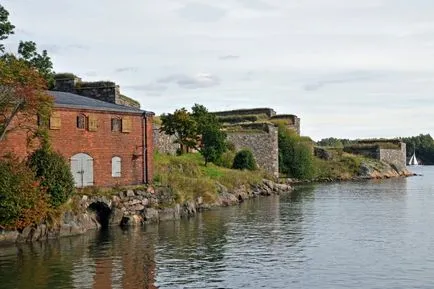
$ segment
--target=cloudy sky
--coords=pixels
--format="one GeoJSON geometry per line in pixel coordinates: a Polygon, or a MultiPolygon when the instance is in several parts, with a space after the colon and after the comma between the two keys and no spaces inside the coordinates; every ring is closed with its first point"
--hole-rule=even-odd
{"type": "Polygon", "coordinates": [[[56,72],[73,72],[86,80],[112,80],[119,84],[123,93],[140,101],[143,108],[157,113],[170,112],[179,107],[190,107],[195,103],[203,104],[211,110],[220,110],[259,107],[272,107],[279,113],[297,114],[302,119],[302,134],[318,139],[330,136],[350,138],[407,136],[422,133],[434,133],[434,0],[426,0],[171,0],[1,0],[2,4],[11,14],[10,18],[17,28],[15,36],[7,40],[12,51],[19,40],[34,40],[40,47],[48,50],[53,59],[56,72]]]}

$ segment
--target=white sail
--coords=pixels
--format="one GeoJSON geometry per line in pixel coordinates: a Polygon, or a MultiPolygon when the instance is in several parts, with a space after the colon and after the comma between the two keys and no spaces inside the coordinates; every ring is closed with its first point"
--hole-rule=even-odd
{"type": "Polygon", "coordinates": [[[411,158],[409,162],[409,165],[416,166],[418,165],[418,163],[415,153],[414,153],[411,158]]]}

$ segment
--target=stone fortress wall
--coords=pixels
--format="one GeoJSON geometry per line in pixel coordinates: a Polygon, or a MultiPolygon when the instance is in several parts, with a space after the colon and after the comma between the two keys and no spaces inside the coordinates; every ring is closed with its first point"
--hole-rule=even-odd
{"type": "MultiPolygon", "coordinates": [[[[279,155],[278,144],[278,128],[272,121],[283,121],[289,128],[294,130],[298,134],[300,134],[300,118],[294,115],[278,115],[272,108],[254,108],[252,109],[245,109],[215,112],[214,114],[219,118],[226,133],[228,141],[234,145],[237,151],[244,149],[251,150],[259,167],[274,176],[278,176],[279,172],[278,155],[279,155]]],[[[174,137],[165,134],[159,130],[160,126],[155,124],[153,129],[154,133],[154,146],[155,150],[161,153],[175,154],[180,145],[173,143],[174,137]]]]}
{"type": "Polygon", "coordinates": [[[264,124],[255,128],[248,125],[240,125],[241,129],[234,131],[227,131],[227,140],[234,145],[237,151],[239,151],[246,148],[252,151],[258,166],[274,176],[279,176],[279,165],[278,158],[279,154],[278,147],[278,130],[274,125],[268,124],[264,124]]]}
{"type": "Polygon", "coordinates": [[[406,166],[406,144],[398,140],[360,140],[357,144],[345,147],[344,150],[349,153],[363,155],[367,157],[373,158],[399,167],[406,166]]]}
{"type": "Polygon", "coordinates": [[[140,108],[140,103],[120,93],[120,87],[113,82],[109,81],[83,82],[82,79],[70,73],[63,73],[55,75],[55,85],[53,89],[55,91],[59,91],[72,93],[99,100],[129,107],[140,108]]]}
{"type": "Polygon", "coordinates": [[[153,134],[154,148],[158,153],[175,155],[176,154],[178,149],[180,149],[180,145],[175,143],[174,144],[175,138],[176,137],[169,135],[165,134],[165,133],[160,131],[160,125],[154,124],[153,127],[153,134]]]}

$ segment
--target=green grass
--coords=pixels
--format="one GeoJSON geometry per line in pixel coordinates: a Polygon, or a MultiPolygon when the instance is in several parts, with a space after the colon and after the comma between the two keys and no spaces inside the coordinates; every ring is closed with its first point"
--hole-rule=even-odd
{"type": "Polygon", "coordinates": [[[359,155],[355,155],[343,152],[337,149],[332,160],[324,160],[314,157],[315,174],[315,178],[318,179],[332,178],[333,179],[339,178],[348,179],[358,175],[362,163],[368,164],[376,169],[380,170],[385,166],[381,162],[370,158],[359,155]]]}
{"type": "Polygon", "coordinates": [[[216,200],[217,194],[217,182],[225,186],[230,190],[242,185],[246,185],[259,183],[266,175],[261,171],[246,171],[234,170],[217,166],[210,163],[205,167],[203,157],[199,154],[186,154],[179,156],[174,156],[156,153],[154,158],[155,166],[155,176],[154,181],[159,185],[171,187],[175,195],[175,199],[180,202],[188,200],[192,200],[198,197],[203,197],[205,202],[212,202],[216,200]]]}

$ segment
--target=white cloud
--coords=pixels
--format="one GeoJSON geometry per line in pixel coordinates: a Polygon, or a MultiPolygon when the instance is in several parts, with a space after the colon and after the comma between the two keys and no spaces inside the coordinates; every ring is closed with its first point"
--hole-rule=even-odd
{"type": "Polygon", "coordinates": [[[302,131],[316,139],[328,136],[352,137],[406,135],[430,132],[434,134],[434,120],[429,112],[434,110],[434,1],[422,0],[310,0],[297,1],[277,0],[223,0],[211,3],[206,0],[183,1],[179,0],[129,0],[57,1],[3,0],[2,4],[10,11],[12,21],[17,27],[17,35],[7,40],[12,48],[20,39],[33,40],[51,52],[57,71],[71,71],[90,80],[111,79],[121,85],[124,93],[139,100],[145,109],[161,113],[199,102],[214,110],[261,106],[272,106],[280,113],[298,114],[302,119],[302,131]]]}

